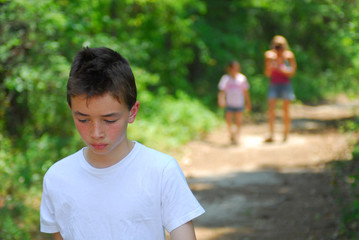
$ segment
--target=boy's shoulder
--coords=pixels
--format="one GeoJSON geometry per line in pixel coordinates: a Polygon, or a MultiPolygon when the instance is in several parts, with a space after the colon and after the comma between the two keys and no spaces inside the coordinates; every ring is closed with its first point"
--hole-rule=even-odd
{"type": "Polygon", "coordinates": [[[139,148],[139,154],[137,154],[137,158],[138,158],[145,163],[149,164],[150,165],[166,165],[172,162],[176,162],[175,158],[165,153],[159,151],[150,147],[144,145],[140,143],[136,142],[137,148],[139,148]]]}
{"type": "Polygon", "coordinates": [[[230,75],[228,74],[223,74],[220,80],[223,81],[229,80],[230,79],[230,75]]]}
{"type": "Polygon", "coordinates": [[[247,82],[247,77],[242,73],[237,73],[236,80],[237,82],[242,83],[247,82]]]}
{"type": "Polygon", "coordinates": [[[59,175],[59,176],[63,175],[66,176],[70,171],[78,166],[83,154],[83,149],[80,150],[56,162],[47,170],[46,175],[47,177],[59,175]]]}

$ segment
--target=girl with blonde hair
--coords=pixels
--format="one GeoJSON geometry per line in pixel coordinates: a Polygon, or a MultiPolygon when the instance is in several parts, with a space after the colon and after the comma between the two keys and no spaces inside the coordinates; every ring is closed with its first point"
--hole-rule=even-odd
{"type": "Polygon", "coordinates": [[[275,113],[276,103],[278,99],[283,99],[283,122],[284,124],[283,141],[287,140],[290,129],[291,121],[289,110],[291,101],[295,99],[294,93],[292,87],[290,78],[294,76],[296,72],[297,66],[294,53],[290,50],[286,38],[280,35],[273,36],[271,43],[271,49],[265,52],[265,68],[264,72],[266,76],[270,78],[270,85],[268,95],[268,103],[269,107],[268,116],[269,129],[270,133],[268,138],[264,141],[269,142],[274,141],[274,129],[275,113]]]}

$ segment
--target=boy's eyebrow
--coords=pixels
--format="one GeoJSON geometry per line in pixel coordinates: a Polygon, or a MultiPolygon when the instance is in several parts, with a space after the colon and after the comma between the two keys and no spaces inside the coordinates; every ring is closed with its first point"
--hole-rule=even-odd
{"type": "Polygon", "coordinates": [[[119,113],[111,113],[109,114],[101,115],[101,117],[116,117],[120,115],[119,113]]]}
{"type": "MultiPolygon", "coordinates": [[[[119,113],[108,113],[110,114],[101,115],[101,117],[116,117],[120,115],[119,113]]],[[[77,111],[73,114],[78,115],[85,117],[89,117],[89,115],[78,111],[77,111]]]]}
{"type": "Polygon", "coordinates": [[[74,112],[75,115],[85,116],[85,117],[90,115],[86,114],[85,114],[78,111],[74,112]]]}

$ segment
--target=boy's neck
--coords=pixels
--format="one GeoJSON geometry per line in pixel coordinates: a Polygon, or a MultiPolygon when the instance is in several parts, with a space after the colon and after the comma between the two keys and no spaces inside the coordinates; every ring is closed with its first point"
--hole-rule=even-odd
{"type": "Polygon", "coordinates": [[[133,148],[135,144],[135,143],[126,139],[119,145],[114,149],[108,153],[106,154],[97,154],[92,151],[87,147],[84,152],[85,158],[88,163],[92,166],[96,168],[105,168],[110,167],[114,165],[119,162],[129,154],[133,148]]]}

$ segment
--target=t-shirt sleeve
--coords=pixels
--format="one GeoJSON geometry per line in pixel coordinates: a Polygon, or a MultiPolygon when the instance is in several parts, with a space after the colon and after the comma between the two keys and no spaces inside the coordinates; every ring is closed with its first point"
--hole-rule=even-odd
{"type": "Polygon", "coordinates": [[[244,79],[243,84],[242,83],[243,90],[248,90],[250,87],[250,85],[249,85],[247,77],[243,75],[244,79]]]}
{"type": "Polygon", "coordinates": [[[175,229],[201,215],[205,212],[205,211],[199,203],[191,191],[183,174],[183,173],[175,159],[172,159],[169,164],[165,168],[163,173],[162,186],[162,213],[163,225],[169,233],[170,232],[175,229]]]}
{"type": "Polygon", "coordinates": [[[46,174],[45,176],[43,186],[43,192],[41,201],[40,212],[40,228],[41,232],[48,233],[54,233],[59,232],[59,230],[55,220],[53,204],[52,204],[49,192],[47,187],[46,180],[46,174]]]}
{"type": "Polygon", "coordinates": [[[223,75],[220,80],[218,85],[218,89],[224,91],[226,87],[227,82],[227,78],[226,75],[223,75]]]}

